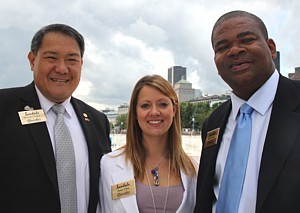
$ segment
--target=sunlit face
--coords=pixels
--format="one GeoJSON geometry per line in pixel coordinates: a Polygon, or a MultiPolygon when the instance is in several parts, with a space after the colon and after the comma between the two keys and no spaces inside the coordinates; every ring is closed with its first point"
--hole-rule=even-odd
{"type": "Polygon", "coordinates": [[[215,30],[212,38],[215,55],[215,63],[219,74],[223,79],[233,90],[235,94],[245,99],[249,98],[270,76],[274,70],[273,58],[276,56],[276,47],[274,41],[271,39],[266,39],[263,35],[258,24],[252,18],[246,17],[238,17],[229,19],[220,24],[215,30]]]}
{"type": "Polygon", "coordinates": [[[136,111],[137,115],[137,120],[140,127],[142,131],[143,137],[157,137],[166,136],[169,129],[173,121],[173,118],[175,114],[175,109],[170,98],[165,95],[158,90],[150,86],[144,86],[140,91],[138,98],[136,111]]]}
{"type": "Polygon", "coordinates": [[[81,75],[81,70],[83,61],[82,60],[79,46],[75,39],[69,36],[60,33],[50,32],[45,35],[43,39],[40,47],[36,55],[32,52],[28,53],[28,58],[30,62],[31,70],[33,71],[34,79],[36,85],[44,96],[51,101],[58,103],[62,102],[69,98],[77,87],[79,83],[81,75]]]}

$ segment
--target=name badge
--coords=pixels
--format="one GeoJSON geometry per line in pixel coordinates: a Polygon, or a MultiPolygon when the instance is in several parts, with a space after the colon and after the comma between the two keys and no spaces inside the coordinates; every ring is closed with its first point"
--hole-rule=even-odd
{"type": "Polygon", "coordinates": [[[112,195],[112,199],[114,200],[129,196],[136,194],[135,179],[119,183],[111,186],[112,195]]]}
{"type": "Polygon", "coordinates": [[[209,146],[216,145],[217,143],[217,142],[219,134],[220,128],[219,128],[212,130],[208,132],[207,133],[206,139],[205,141],[204,148],[211,147],[209,146]]]}
{"type": "Polygon", "coordinates": [[[47,120],[45,115],[43,109],[38,109],[40,110],[36,110],[22,111],[18,112],[22,125],[26,125],[35,123],[44,122],[47,120]]]}

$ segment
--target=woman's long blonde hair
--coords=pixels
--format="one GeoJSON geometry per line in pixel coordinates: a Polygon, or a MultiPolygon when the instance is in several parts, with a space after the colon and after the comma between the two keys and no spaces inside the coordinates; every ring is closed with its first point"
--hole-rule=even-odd
{"type": "Polygon", "coordinates": [[[196,176],[196,171],[195,166],[191,159],[185,152],[182,147],[181,131],[180,114],[180,108],[177,95],[171,84],[166,80],[162,77],[158,75],[148,75],[141,78],[136,84],[133,90],[131,97],[127,119],[126,145],[123,147],[126,160],[131,162],[133,166],[135,178],[139,178],[144,177],[145,167],[145,159],[146,153],[142,141],[142,131],[137,121],[137,116],[136,112],[138,97],[140,91],[145,85],[150,86],[158,90],[165,95],[170,98],[173,104],[176,111],[173,121],[170,128],[168,132],[168,145],[171,163],[171,170],[180,176],[180,169],[189,176],[196,176]]]}

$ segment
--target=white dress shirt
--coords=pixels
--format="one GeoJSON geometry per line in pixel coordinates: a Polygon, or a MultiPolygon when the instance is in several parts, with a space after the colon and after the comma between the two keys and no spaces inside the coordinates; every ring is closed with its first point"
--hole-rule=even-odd
{"type": "MultiPolygon", "coordinates": [[[[244,184],[239,207],[239,212],[244,213],[255,213],[258,179],[262,152],[270,119],[272,108],[272,106],[278,85],[279,77],[277,70],[275,71],[265,84],[260,89],[255,92],[247,102],[254,110],[252,114],[252,128],[250,149],[245,177],[244,184]]],[[[217,158],[215,172],[215,178],[216,182],[214,186],[214,193],[217,199],[219,193],[223,174],[230,144],[232,136],[239,114],[239,109],[244,102],[246,101],[241,99],[232,93],[231,96],[232,106],[232,110],[229,116],[225,131],[224,132],[217,158]]],[[[216,201],[213,206],[213,213],[216,209],[216,201]]]]}
{"type": "MultiPolygon", "coordinates": [[[[82,213],[86,213],[88,208],[89,196],[89,167],[88,150],[86,140],[82,129],[73,107],[70,101],[71,98],[69,98],[61,104],[67,109],[64,115],[65,122],[69,129],[71,135],[74,148],[75,157],[76,161],[76,174],[77,196],[77,202],[78,212],[82,213]]],[[[37,92],[38,97],[42,108],[43,109],[47,119],[46,123],[51,140],[54,154],[55,156],[54,124],[56,119],[56,114],[50,109],[55,103],[50,101],[41,93],[37,87],[35,87],[37,92]]]]}

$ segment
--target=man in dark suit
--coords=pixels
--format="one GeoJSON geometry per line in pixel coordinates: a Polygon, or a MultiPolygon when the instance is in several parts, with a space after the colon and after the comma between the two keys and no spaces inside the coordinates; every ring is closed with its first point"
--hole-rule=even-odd
{"type": "Polygon", "coordinates": [[[203,146],[200,161],[197,188],[197,200],[194,212],[227,212],[223,209],[216,211],[219,201],[223,195],[219,193],[222,186],[222,179],[231,143],[231,139],[235,125],[239,116],[239,109],[242,104],[246,103],[251,106],[254,110],[251,116],[252,120],[252,127],[250,149],[247,162],[246,172],[240,198],[236,212],[257,212],[261,213],[292,212],[300,212],[300,207],[298,203],[300,199],[300,81],[293,81],[279,74],[275,67],[273,60],[276,56],[276,46],[274,41],[268,37],[267,29],[261,19],[250,13],[243,11],[232,11],[221,16],[214,25],[211,38],[215,55],[214,60],[220,76],[232,89],[231,99],[223,104],[213,112],[203,125],[202,134],[203,146]]]}
{"type": "Polygon", "coordinates": [[[83,60],[84,48],[84,39],[76,30],[69,26],[61,24],[53,24],[41,28],[33,37],[28,57],[34,78],[32,83],[24,87],[4,89],[0,89],[0,116],[1,120],[0,129],[1,140],[0,145],[0,166],[1,170],[0,181],[0,212],[51,213],[60,213],[61,209],[56,164],[54,126],[56,115],[50,108],[55,104],[59,104],[65,107],[64,119],[72,138],[75,156],[77,203],[76,208],[78,213],[84,212],[95,213],[99,202],[99,165],[100,159],[103,154],[111,151],[109,135],[109,123],[106,116],[83,102],[73,97],[72,94],[79,84],[83,60]]]}

